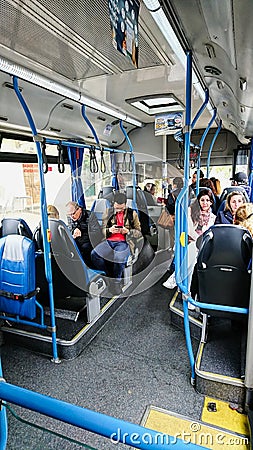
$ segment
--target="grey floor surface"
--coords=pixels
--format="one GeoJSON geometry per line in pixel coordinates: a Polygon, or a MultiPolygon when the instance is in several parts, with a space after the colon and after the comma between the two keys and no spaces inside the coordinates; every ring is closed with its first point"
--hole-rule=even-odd
{"type": "MultiPolygon", "coordinates": [[[[190,369],[183,331],[177,329],[169,324],[168,303],[171,292],[161,286],[166,276],[146,291],[128,298],[91,343],[83,351],[80,356],[72,361],[64,361],[58,365],[53,364],[50,359],[17,347],[4,345],[2,349],[2,361],[4,377],[10,383],[90,409],[135,423],[139,424],[147,407],[153,405],[199,420],[203,403],[203,397],[195,392],[194,388],[190,385],[190,369]]],[[[31,427],[20,422],[8,412],[9,430],[7,450],[47,450],[51,449],[68,450],[83,448],[82,446],[54,436],[49,433],[31,427]]],[[[12,407],[22,418],[84,443],[96,449],[123,449],[130,448],[122,444],[116,446],[107,439],[29,411],[13,405],[12,407]]]]}

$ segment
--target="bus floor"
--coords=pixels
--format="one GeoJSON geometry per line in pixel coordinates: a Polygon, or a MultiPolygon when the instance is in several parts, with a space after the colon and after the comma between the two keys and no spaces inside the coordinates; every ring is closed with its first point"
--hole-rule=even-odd
{"type": "MultiPolygon", "coordinates": [[[[48,358],[8,344],[2,345],[2,361],[4,378],[10,383],[90,409],[135,423],[140,424],[147,407],[152,406],[157,407],[190,417],[194,420],[200,420],[204,397],[196,392],[190,383],[190,369],[185,342],[184,333],[170,324],[168,305],[172,292],[162,287],[162,283],[168,277],[165,276],[148,289],[135,295],[130,296],[115,313],[98,334],[76,359],[64,361],[60,364],[53,364],[48,358]]],[[[69,450],[83,448],[81,445],[61,438],[48,432],[31,426],[18,420],[8,411],[8,450],[50,449],[69,450]]],[[[109,450],[115,448],[115,444],[104,438],[10,404],[13,410],[23,419],[72,439],[88,445],[92,448],[109,450]]],[[[123,444],[118,444],[117,449],[130,448],[123,444]]],[[[193,342],[196,350],[198,342],[193,342]]]]}

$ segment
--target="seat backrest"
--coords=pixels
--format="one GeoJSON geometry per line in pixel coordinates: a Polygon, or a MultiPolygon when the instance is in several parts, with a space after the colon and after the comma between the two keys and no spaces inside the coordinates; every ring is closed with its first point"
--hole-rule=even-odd
{"type": "MultiPolygon", "coordinates": [[[[231,225],[214,225],[204,233],[202,242],[197,259],[197,268],[199,288],[199,302],[224,305],[234,307],[248,307],[250,290],[252,246],[252,238],[248,230],[239,226],[231,225]]],[[[233,313],[224,313],[217,311],[203,309],[203,312],[213,315],[233,317],[233,313]]]]}
{"type": "MultiPolygon", "coordinates": [[[[88,268],[85,264],[68,227],[63,221],[56,219],[49,219],[49,224],[51,235],[52,265],[54,292],[55,298],[64,298],[68,296],[84,297],[89,289],[90,282],[97,276],[97,272],[88,268]]],[[[44,271],[44,262],[43,253],[36,258],[37,278],[37,284],[45,296],[47,296],[48,289],[44,271]]]]}
{"type": "Polygon", "coordinates": [[[32,239],[32,232],[30,228],[27,223],[23,219],[19,218],[20,219],[12,218],[3,218],[2,221],[2,236],[8,236],[6,235],[16,234],[27,237],[27,238],[32,239]]]}
{"type": "Polygon", "coordinates": [[[8,234],[10,235],[0,238],[0,312],[3,312],[28,318],[33,320],[36,316],[36,309],[35,278],[35,249],[33,241],[23,236],[15,234],[8,234]]]}
{"type": "Polygon", "coordinates": [[[150,229],[152,222],[150,219],[146,200],[144,193],[139,186],[135,186],[136,192],[136,204],[134,204],[133,199],[133,186],[127,186],[126,189],[127,202],[127,206],[135,210],[137,210],[138,213],[141,226],[141,230],[143,235],[149,235],[150,233],[150,229]]]}
{"type": "Polygon", "coordinates": [[[99,198],[107,199],[111,201],[113,200],[113,195],[115,192],[115,188],[112,186],[105,186],[103,187],[102,187],[99,193],[98,198],[101,199],[99,198]]]}
{"type": "Polygon", "coordinates": [[[250,202],[250,200],[246,191],[243,187],[244,186],[231,186],[224,188],[224,189],[220,197],[220,204],[225,200],[228,194],[235,191],[242,192],[244,196],[245,200],[245,202],[250,202]]]}
{"type": "Polygon", "coordinates": [[[111,202],[107,199],[103,198],[99,198],[94,201],[92,206],[91,208],[91,212],[92,212],[96,215],[99,225],[102,226],[102,220],[103,216],[107,209],[109,209],[111,206],[111,202]]]}

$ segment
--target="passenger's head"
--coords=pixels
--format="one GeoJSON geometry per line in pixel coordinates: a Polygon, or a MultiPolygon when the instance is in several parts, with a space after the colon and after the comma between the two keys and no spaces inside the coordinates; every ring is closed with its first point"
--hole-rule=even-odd
{"type": "Polygon", "coordinates": [[[77,202],[71,201],[66,204],[66,210],[67,216],[68,216],[74,221],[78,220],[81,217],[82,213],[82,208],[77,202]]]}
{"type": "Polygon", "coordinates": [[[201,187],[205,187],[211,189],[211,190],[215,195],[215,188],[213,182],[212,183],[211,179],[205,178],[204,178],[200,179],[200,181],[199,186],[201,187]]]}
{"type": "MultiPolygon", "coordinates": [[[[192,184],[195,184],[197,180],[197,171],[195,171],[192,175],[192,184]]],[[[204,174],[202,170],[200,170],[199,175],[200,179],[204,178],[204,174]]]]}
{"type": "Polygon", "coordinates": [[[236,191],[232,191],[234,192],[231,192],[227,195],[226,202],[224,210],[228,210],[234,215],[236,211],[245,201],[243,193],[236,191]]]}
{"type": "Polygon", "coordinates": [[[220,180],[214,177],[210,177],[210,179],[213,183],[215,190],[215,195],[218,195],[218,197],[221,193],[221,187],[220,180]]]}
{"type": "Polygon", "coordinates": [[[209,189],[202,189],[199,193],[197,197],[197,198],[201,211],[210,211],[208,210],[212,207],[214,200],[212,191],[209,189]]]}
{"type": "Polygon", "coordinates": [[[49,219],[52,218],[59,219],[59,212],[57,208],[53,205],[48,205],[47,208],[47,214],[49,219]]]}
{"type": "Polygon", "coordinates": [[[126,207],[127,198],[125,194],[124,193],[116,192],[114,195],[113,201],[114,203],[114,208],[115,212],[117,212],[124,211],[126,207]]]}
{"type": "Polygon", "coordinates": [[[250,232],[253,237],[253,204],[251,203],[244,203],[243,205],[238,208],[235,214],[234,220],[234,224],[242,226],[246,228],[250,231],[250,232]]]}
{"type": "Polygon", "coordinates": [[[176,189],[182,189],[183,187],[183,178],[181,177],[175,177],[173,180],[173,188],[176,189]]]}
{"type": "Polygon", "coordinates": [[[232,182],[231,183],[232,187],[234,185],[248,185],[248,179],[247,175],[243,172],[239,172],[235,174],[234,177],[231,178],[232,182]]]}
{"type": "Polygon", "coordinates": [[[152,193],[152,196],[155,192],[156,186],[154,180],[150,179],[148,179],[144,181],[144,191],[152,193]]]}

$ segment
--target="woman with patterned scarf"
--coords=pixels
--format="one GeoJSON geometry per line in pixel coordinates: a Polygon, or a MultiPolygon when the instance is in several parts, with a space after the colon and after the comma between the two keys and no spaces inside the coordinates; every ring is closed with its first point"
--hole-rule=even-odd
{"type": "MultiPolygon", "coordinates": [[[[193,270],[196,262],[198,249],[197,251],[196,242],[197,238],[205,232],[209,228],[214,224],[216,216],[212,212],[212,206],[214,201],[213,194],[211,190],[207,188],[201,190],[197,197],[189,207],[188,234],[188,272],[189,286],[190,284],[193,270]]],[[[174,272],[163,284],[163,286],[169,289],[173,289],[176,285],[175,276],[174,272]]]]}

